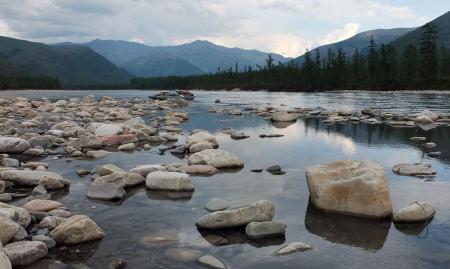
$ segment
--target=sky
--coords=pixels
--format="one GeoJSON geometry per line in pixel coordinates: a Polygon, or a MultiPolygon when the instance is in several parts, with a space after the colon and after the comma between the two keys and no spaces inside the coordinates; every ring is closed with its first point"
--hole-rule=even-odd
{"type": "Polygon", "coordinates": [[[306,49],[310,49],[318,46],[343,40],[363,31],[382,28],[417,27],[445,13],[450,10],[450,0],[393,0],[389,1],[377,0],[0,0],[0,35],[46,43],[70,42],[86,42],[96,39],[108,39],[132,41],[154,46],[163,45],[175,45],[200,40],[207,40],[220,45],[278,53],[286,56],[293,57],[303,54],[306,49]]]}

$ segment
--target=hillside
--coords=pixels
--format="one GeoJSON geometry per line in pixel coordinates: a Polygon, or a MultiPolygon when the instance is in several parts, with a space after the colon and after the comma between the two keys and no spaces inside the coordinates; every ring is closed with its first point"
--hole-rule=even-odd
{"type": "Polygon", "coordinates": [[[126,83],[130,80],[132,76],[124,70],[120,69],[110,62],[89,48],[84,46],[51,46],[39,43],[21,40],[0,36],[0,59],[11,68],[23,74],[34,76],[47,76],[57,78],[62,82],[63,86],[78,86],[94,84],[103,84],[126,83]]]}
{"type": "Polygon", "coordinates": [[[141,77],[155,77],[178,76],[183,76],[203,74],[206,72],[198,68],[187,61],[181,58],[165,56],[157,55],[148,55],[146,56],[139,57],[123,65],[123,68],[136,76],[141,77]]]}
{"type": "MultiPolygon", "coordinates": [[[[450,48],[450,11],[432,21],[431,22],[437,26],[439,38],[438,42],[439,46],[443,46],[449,48],[450,48]]],[[[398,50],[403,50],[407,45],[412,44],[418,45],[423,31],[421,27],[400,37],[391,43],[398,50]]]]}
{"type": "MultiPolygon", "coordinates": [[[[391,42],[402,36],[415,29],[416,28],[396,28],[392,29],[379,29],[367,31],[358,34],[348,39],[339,42],[321,46],[311,51],[319,50],[322,60],[326,59],[329,48],[335,53],[340,49],[348,55],[352,55],[354,53],[355,49],[359,50],[361,54],[366,55],[371,36],[373,36],[376,43],[379,44],[386,44],[391,42]]],[[[298,63],[302,65],[304,57],[303,55],[293,60],[294,64],[298,63]]]]}
{"type": "MultiPolygon", "coordinates": [[[[183,45],[152,47],[133,42],[106,40],[94,40],[94,41],[82,44],[89,47],[112,62],[119,66],[124,67],[135,75],[140,75],[133,72],[139,68],[165,68],[170,65],[169,63],[164,66],[156,66],[153,61],[150,66],[146,67],[142,66],[143,60],[137,60],[141,57],[154,57],[160,59],[167,57],[170,59],[181,59],[193,66],[185,65],[188,69],[184,70],[177,68],[173,70],[167,68],[164,72],[168,75],[175,75],[179,73],[190,74],[197,74],[198,69],[205,73],[216,72],[219,68],[223,70],[231,67],[235,69],[236,61],[242,71],[246,65],[256,69],[257,65],[264,66],[269,53],[253,50],[246,50],[238,48],[229,48],[206,41],[197,41],[183,45]],[[139,64],[139,67],[132,64],[139,64]],[[197,71],[192,73],[191,71],[197,71]]],[[[275,63],[288,61],[289,59],[277,54],[272,54],[275,63]]],[[[159,63],[164,64],[160,60],[159,63]]]]}

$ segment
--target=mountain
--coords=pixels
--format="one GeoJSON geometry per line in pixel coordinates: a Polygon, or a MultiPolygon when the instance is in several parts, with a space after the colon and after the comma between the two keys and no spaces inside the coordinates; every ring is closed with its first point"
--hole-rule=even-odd
{"type": "Polygon", "coordinates": [[[181,58],[159,55],[148,55],[146,56],[138,57],[130,61],[123,65],[123,68],[127,70],[136,76],[141,77],[155,77],[178,76],[184,76],[204,74],[205,72],[197,67],[193,65],[189,62],[181,58]]]}
{"type": "Polygon", "coordinates": [[[47,76],[57,78],[62,82],[63,86],[78,86],[94,84],[107,84],[128,83],[132,76],[126,71],[119,68],[109,61],[86,46],[70,45],[51,46],[40,43],[32,42],[0,36],[0,58],[3,66],[6,64],[10,70],[23,74],[35,76],[47,76]]]}
{"type": "MultiPolygon", "coordinates": [[[[347,55],[351,55],[354,53],[355,49],[359,50],[361,54],[367,54],[369,43],[372,35],[377,44],[387,44],[408,33],[414,30],[416,28],[395,28],[393,29],[379,29],[367,31],[358,34],[348,39],[339,42],[321,46],[317,48],[312,50],[313,57],[316,49],[318,49],[320,53],[321,59],[326,59],[329,48],[335,53],[340,49],[347,55]]],[[[302,64],[304,60],[304,55],[294,59],[293,62],[295,64],[302,64]]]]}
{"type": "MultiPolygon", "coordinates": [[[[437,26],[439,38],[438,42],[439,46],[444,46],[450,49],[450,11],[430,22],[437,26]]],[[[420,27],[396,39],[392,44],[396,49],[400,51],[404,49],[407,45],[412,44],[418,45],[423,31],[424,30],[420,27]]]]}
{"type": "MultiPolygon", "coordinates": [[[[142,67],[148,70],[151,68],[159,68],[154,61],[149,62],[149,66],[145,68],[143,64],[144,60],[137,59],[144,56],[147,60],[151,57],[157,58],[159,63],[163,64],[162,59],[167,56],[173,62],[175,59],[180,62],[183,60],[193,66],[184,65],[187,69],[183,70],[176,68],[171,72],[172,69],[166,69],[169,64],[165,65],[165,74],[170,75],[175,75],[180,73],[187,74],[197,74],[198,69],[205,73],[216,72],[219,68],[222,70],[232,67],[234,69],[237,61],[239,70],[243,70],[245,66],[249,66],[254,69],[257,65],[264,66],[269,53],[253,50],[248,50],[237,48],[229,48],[206,41],[197,41],[187,44],[172,46],[147,46],[139,43],[123,41],[105,40],[95,40],[84,44],[117,65],[125,68],[134,75],[141,75],[135,71],[142,67]],[[133,65],[138,63],[138,67],[133,65]]],[[[288,61],[291,58],[286,58],[281,55],[270,53],[274,59],[275,63],[288,61]]]]}

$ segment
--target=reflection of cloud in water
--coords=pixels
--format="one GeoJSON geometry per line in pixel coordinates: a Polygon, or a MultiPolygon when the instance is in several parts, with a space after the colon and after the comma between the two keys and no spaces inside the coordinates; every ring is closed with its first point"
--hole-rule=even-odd
{"type": "Polygon", "coordinates": [[[329,134],[323,132],[319,132],[317,135],[318,138],[323,139],[321,140],[334,148],[340,148],[343,152],[344,154],[349,155],[355,154],[357,150],[355,144],[352,139],[349,138],[335,133],[329,134]]]}

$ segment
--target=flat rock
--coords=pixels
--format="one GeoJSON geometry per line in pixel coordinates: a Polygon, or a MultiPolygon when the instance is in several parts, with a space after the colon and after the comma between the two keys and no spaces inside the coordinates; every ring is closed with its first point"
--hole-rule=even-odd
{"type": "Polygon", "coordinates": [[[219,198],[211,198],[206,205],[205,209],[209,211],[220,211],[225,210],[232,205],[231,204],[231,203],[223,199],[219,198]]]}
{"type": "Polygon", "coordinates": [[[140,240],[140,244],[144,247],[149,248],[156,248],[169,246],[174,244],[178,242],[180,238],[179,237],[176,232],[168,231],[158,231],[160,232],[153,233],[145,236],[140,240]]]}
{"type": "Polygon", "coordinates": [[[385,218],[391,216],[392,212],[392,206],[388,188],[387,180],[382,166],[368,161],[339,161],[331,163],[306,167],[306,175],[310,196],[311,202],[318,208],[325,211],[365,217],[372,218],[385,218]]]}
{"type": "Polygon", "coordinates": [[[258,239],[266,237],[279,236],[281,236],[285,234],[286,224],[282,222],[278,221],[265,221],[263,222],[254,222],[250,223],[247,225],[245,230],[247,235],[250,239],[258,239]]]}
{"type": "Polygon", "coordinates": [[[184,173],[174,172],[170,172],[156,171],[148,174],[146,178],[146,186],[151,190],[156,190],[177,191],[193,191],[195,188],[189,175],[184,173]]]}
{"type": "Polygon", "coordinates": [[[85,137],[79,138],[69,143],[67,145],[75,148],[86,149],[100,149],[102,146],[102,142],[97,137],[93,136],[87,136],[85,137]]]}
{"type": "Polygon", "coordinates": [[[198,164],[209,165],[219,169],[236,168],[240,168],[244,166],[244,162],[235,155],[226,151],[218,149],[207,149],[200,152],[195,153],[190,156],[188,160],[189,165],[200,165],[198,164]]]}
{"type": "Polygon", "coordinates": [[[427,163],[416,163],[412,164],[398,164],[393,167],[393,172],[400,175],[409,176],[427,176],[434,175],[437,173],[431,168],[431,164],[427,163]]]}
{"type": "Polygon", "coordinates": [[[63,206],[60,202],[50,200],[46,200],[36,199],[34,200],[32,200],[26,203],[23,207],[29,211],[46,212],[50,211],[63,206]]]}
{"type": "Polygon", "coordinates": [[[130,170],[130,172],[135,173],[137,173],[145,177],[150,173],[152,172],[159,171],[166,171],[166,167],[165,167],[161,165],[143,165],[139,166],[130,170]]]}
{"type": "Polygon", "coordinates": [[[95,222],[88,217],[84,215],[74,215],[56,227],[49,235],[59,244],[72,245],[90,241],[100,239],[104,237],[103,231],[99,228],[95,222]]]}
{"type": "Polygon", "coordinates": [[[417,142],[421,141],[425,141],[426,139],[426,137],[411,137],[410,140],[413,141],[417,142]]]}
{"type": "Polygon", "coordinates": [[[113,152],[109,152],[104,150],[97,150],[95,151],[88,151],[86,154],[87,157],[92,158],[101,158],[105,157],[113,152]]]}
{"type": "Polygon", "coordinates": [[[274,206],[271,201],[266,200],[262,200],[250,205],[245,206],[235,209],[231,210],[219,211],[208,214],[201,217],[196,223],[199,228],[212,229],[216,229],[238,227],[246,225],[252,222],[271,221],[274,215],[275,211],[274,206]]]}
{"type": "Polygon", "coordinates": [[[427,142],[429,143],[426,143],[422,145],[424,148],[431,149],[437,147],[437,146],[436,144],[432,142],[427,142]]]}
{"type": "Polygon", "coordinates": [[[113,183],[124,188],[136,186],[144,183],[145,179],[141,174],[128,172],[118,172],[110,174],[100,177],[96,179],[91,183],[94,185],[101,185],[107,183],[113,183]]]}
{"type": "Polygon", "coordinates": [[[218,171],[219,170],[214,167],[209,165],[189,165],[191,166],[186,166],[180,167],[181,170],[188,174],[193,175],[206,175],[208,176],[216,174],[218,171]]]}
{"type": "Polygon", "coordinates": [[[434,217],[435,211],[432,206],[432,205],[426,202],[415,202],[406,207],[394,212],[393,217],[394,222],[424,222],[434,217]]]}
{"type": "Polygon", "coordinates": [[[191,153],[195,153],[200,152],[207,149],[212,149],[214,148],[213,144],[212,144],[208,142],[202,142],[194,144],[189,147],[189,152],[191,153]]]}
{"type": "Polygon", "coordinates": [[[283,247],[276,251],[271,255],[276,256],[277,256],[290,254],[296,252],[302,252],[307,251],[312,249],[314,248],[305,243],[301,242],[295,242],[283,247]]]}
{"type": "Polygon", "coordinates": [[[23,139],[14,137],[8,137],[0,136],[0,153],[13,153],[13,154],[17,153],[21,153],[27,150],[31,147],[29,142],[23,139]]]}
{"type": "Polygon", "coordinates": [[[32,264],[46,256],[48,252],[48,249],[45,243],[37,241],[19,241],[21,242],[16,242],[8,244],[4,248],[6,254],[11,262],[12,266],[24,266],[32,264]]]}
{"type": "Polygon", "coordinates": [[[205,143],[205,142],[210,144],[214,147],[218,146],[218,143],[215,137],[209,133],[208,132],[200,131],[201,132],[197,132],[187,137],[186,141],[186,145],[189,149],[192,145],[200,143],[205,143]]]}
{"type": "Polygon", "coordinates": [[[200,264],[206,267],[216,269],[225,269],[226,267],[225,263],[223,262],[219,259],[213,256],[209,255],[204,255],[199,258],[198,261],[200,264]]]}
{"type": "Polygon", "coordinates": [[[87,197],[91,199],[102,200],[107,200],[105,201],[114,200],[121,200],[125,196],[126,192],[123,188],[123,187],[117,184],[111,183],[98,183],[91,185],[87,193],[87,197]]]}
{"type": "Polygon", "coordinates": [[[20,186],[32,186],[43,185],[47,189],[51,190],[56,189],[60,189],[68,187],[71,184],[60,175],[52,172],[44,171],[19,170],[9,170],[0,172],[0,179],[3,180],[8,181],[20,186]]]}
{"type": "Polygon", "coordinates": [[[136,149],[136,147],[134,143],[129,143],[121,145],[118,148],[119,151],[132,151],[136,149]]]}

